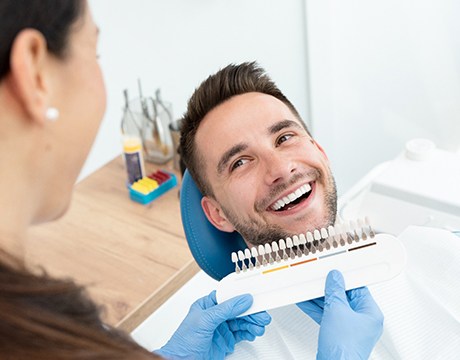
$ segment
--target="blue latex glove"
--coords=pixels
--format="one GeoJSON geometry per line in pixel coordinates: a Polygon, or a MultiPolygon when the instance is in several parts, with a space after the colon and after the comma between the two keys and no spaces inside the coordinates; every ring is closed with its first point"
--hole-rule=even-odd
{"type": "Polygon", "coordinates": [[[299,303],[297,303],[297,306],[304,312],[312,318],[317,324],[321,324],[321,320],[323,315],[324,307],[324,297],[323,297],[315,299],[299,303]]]}
{"type": "Polygon", "coordinates": [[[253,341],[256,337],[264,334],[266,325],[270,324],[271,318],[268,313],[263,312],[239,318],[235,318],[250,308],[253,301],[252,296],[248,294],[235,297],[217,305],[215,290],[209,295],[202,298],[193,303],[187,315],[179,327],[165,346],[154,352],[167,359],[222,359],[228,354],[234,351],[235,344],[243,340],[253,341]]]}
{"type": "Polygon", "coordinates": [[[383,330],[383,315],[366,287],[346,291],[343,276],[339,271],[333,270],[328,275],[326,280],[325,297],[298,304],[298,306],[315,320],[321,324],[318,343],[317,359],[368,359],[383,330]]]}

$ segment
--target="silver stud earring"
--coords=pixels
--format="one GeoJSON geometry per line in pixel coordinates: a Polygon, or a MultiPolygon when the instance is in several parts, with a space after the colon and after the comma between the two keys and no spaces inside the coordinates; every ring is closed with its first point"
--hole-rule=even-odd
{"type": "Polygon", "coordinates": [[[48,107],[45,114],[46,119],[50,121],[56,121],[59,117],[59,111],[58,109],[53,107],[48,107]]]}

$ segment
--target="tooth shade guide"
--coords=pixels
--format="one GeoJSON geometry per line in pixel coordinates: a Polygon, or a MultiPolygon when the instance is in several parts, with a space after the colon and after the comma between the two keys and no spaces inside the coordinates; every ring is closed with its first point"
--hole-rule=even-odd
{"type": "Polygon", "coordinates": [[[291,238],[289,236],[286,240],[286,246],[288,250],[290,259],[294,259],[295,258],[295,254],[292,248],[293,248],[293,243],[291,238]]]}
{"type": "Polygon", "coordinates": [[[238,264],[238,257],[236,252],[232,252],[231,257],[232,262],[235,264],[235,272],[238,273],[239,273],[241,269],[240,268],[238,264]]]}
{"type": "Polygon", "coordinates": [[[235,264],[235,271],[237,272],[262,268],[285,261],[291,261],[311,256],[324,257],[323,253],[328,252],[327,256],[331,256],[337,253],[343,253],[341,247],[346,247],[345,251],[351,251],[357,248],[352,246],[360,241],[364,242],[370,239],[371,227],[364,221],[360,219],[355,222],[344,223],[326,228],[316,229],[312,231],[308,231],[304,234],[294,235],[290,237],[248,249],[241,250],[232,255],[232,260],[235,264]]]}
{"type": "Polygon", "coordinates": [[[322,251],[323,249],[323,247],[321,243],[321,235],[319,231],[319,230],[315,229],[313,235],[314,237],[313,246],[315,246],[317,250],[322,251]]]}
{"type": "MultiPolygon", "coordinates": [[[[332,243],[332,247],[328,251],[324,245],[322,251],[316,250],[316,254],[296,256],[292,259],[282,260],[278,262],[236,273],[231,273],[221,280],[217,286],[216,298],[218,303],[244,293],[251,293],[253,297],[253,304],[249,310],[241,315],[242,316],[324,296],[324,284],[329,270],[336,269],[341,271],[345,279],[346,290],[369,285],[393,278],[403,270],[406,261],[404,249],[400,241],[392,235],[384,234],[378,234],[371,238],[371,228],[367,225],[360,228],[351,227],[348,232],[345,227],[335,226],[327,229],[327,239],[322,236],[320,241],[332,243]],[[341,240],[346,233],[354,234],[355,230],[359,237],[360,242],[334,247],[334,241],[341,240]]],[[[266,252],[264,247],[264,255],[281,256],[286,247],[286,239],[282,239],[270,244],[271,252],[266,252]]],[[[313,250],[312,242],[302,243],[300,233],[296,245],[292,244],[289,250],[306,249],[310,246],[313,250]]],[[[251,261],[246,258],[247,253],[244,249],[245,261],[251,261]]],[[[238,260],[234,267],[239,267],[238,260]]],[[[251,255],[254,254],[251,248],[251,255]]]]}
{"type": "Polygon", "coordinates": [[[369,234],[370,238],[371,238],[375,237],[375,233],[370,224],[369,218],[366,216],[364,220],[365,223],[369,230],[369,234]]]}
{"type": "Polygon", "coordinates": [[[297,257],[301,257],[302,256],[302,252],[300,250],[300,241],[298,236],[296,235],[294,235],[293,238],[293,244],[296,248],[296,255],[297,257]]]}
{"type": "Polygon", "coordinates": [[[243,252],[243,251],[239,250],[241,251],[238,251],[238,258],[240,261],[242,265],[241,267],[242,271],[246,271],[247,269],[247,268],[246,264],[244,260],[245,260],[245,256],[243,252]]]}
{"type": "Polygon", "coordinates": [[[259,256],[256,248],[254,247],[252,248],[251,249],[251,254],[254,259],[255,259],[255,263],[254,264],[255,268],[259,268],[261,265],[259,261],[259,256]]]}
{"type": "Polygon", "coordinates": [[[251,257],[251,253],[250,250],[246,248],[244,252],[245,258],[250,260],[252,256],[251,257]]]}
{"type": "MultiPolygon", "coordinates": [[[[375,241],[371,243],[359,246],[352,247],[348,249],[341,250],[333,252],[327,253],[323,255],[317,257],[291,263],[287,265],[279,266],[278,267],[266,270],[262,270],[261,274],[268,274],[268,273],[288,268],[305,264],[325,258],[330,258],[330,257],[361,249],[368,247],[373,246],[377,244],[375,241]]],[[[243,266],[243,270],[244,272],[244,268],[243,266]]]]}
{"type": "Polygon", "coordinates": [[[252,262],[252,259],[251,252],[247,247],[244,251],[244,256],[246,260],[247,258],[248,262],[249,269],[253,269],[254,265],[252,262]]]}
{"type": "Polygon", "coordinates": [[[327,250],[331,249],[330,248],[330,245],[328,241],[329,236],[328,235],[327,230],[325,228],[321,228],[320,232],[321,236],[321,242],[326,249],[327,250]]]}
{"type": "Polygon", "coordinates": [[[271,264],[275,263],[274,262],[274,260],[272,256],[272,249],[270,245],[270,244],[266,243],[268,244],[265,244],[265,253],[267,254],[268,262],[271,264]]]}
{"type": "Polygon", "coordinates": [[[306,238],[304,234],[300,234],[299,237],[299,242],[301,245],[305,245],[306,243],[306,238]]]}

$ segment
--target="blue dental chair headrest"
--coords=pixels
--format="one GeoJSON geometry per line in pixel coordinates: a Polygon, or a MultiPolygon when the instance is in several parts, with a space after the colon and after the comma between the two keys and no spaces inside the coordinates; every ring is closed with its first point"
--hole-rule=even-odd
{"type": "Polygon", "coordinates": [[[229,233],[220,231],[209,222],[201,206],[201,202],[202,196],[190,174],[187,169],[183,177],[180,195],[180,203],[182,222],[188,244],[192,254],[198,264],[208,275],[217,280],[220,280],[227,275],[235,270],[235,266],[231,260],[231,253],[235,251],[242,250],[247,247],[243,239],[239,233],[235,232],[229,233]]]}

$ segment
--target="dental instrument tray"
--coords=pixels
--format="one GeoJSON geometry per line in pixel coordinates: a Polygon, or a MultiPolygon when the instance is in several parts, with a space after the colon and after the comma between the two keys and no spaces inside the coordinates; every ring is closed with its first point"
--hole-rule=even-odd
{"type": "Polygon", "coordinates": [[[218,283],[216,296],[219,303],[238,295],[248,293],[253,296],[253,305],[242,316],[324,296],[325,281],[329,272],[334,269],[341,271],[344,277],[346,290],[369,285],[391,279],[401,273],[406,263],[405,249],[399,239],[389,234],[376,234],[366,217],[364,220],[353,221],[308,232],[263,245],[238,251],[231,254],[232,261],[235,265],[235,271],[225,277],[218,283]]]}

